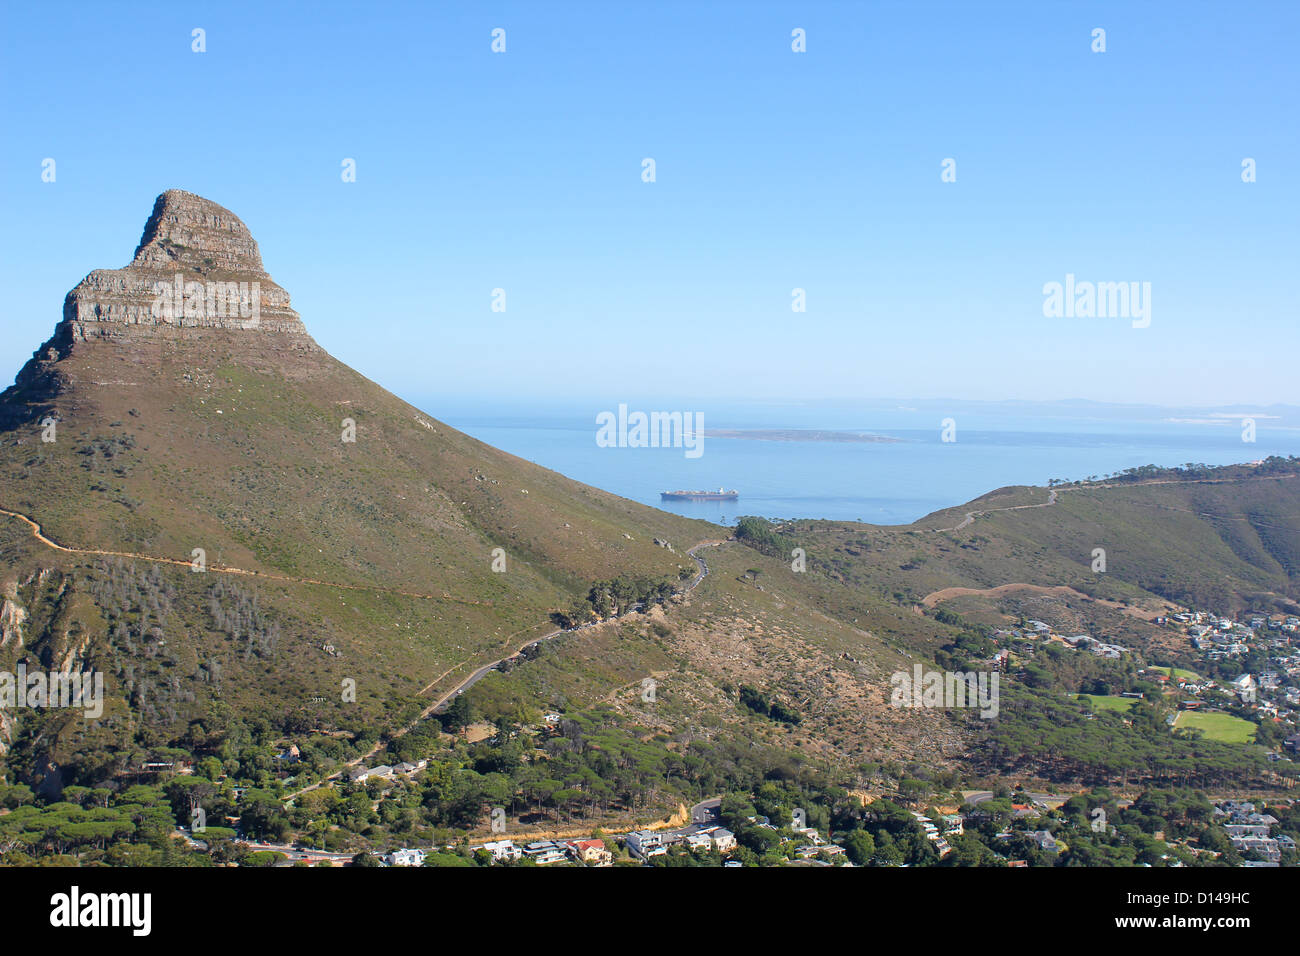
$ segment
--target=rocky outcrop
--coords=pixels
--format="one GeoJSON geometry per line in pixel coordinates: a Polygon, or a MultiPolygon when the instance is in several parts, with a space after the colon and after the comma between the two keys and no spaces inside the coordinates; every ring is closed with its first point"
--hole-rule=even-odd
{"type": "Polygon", "coordinates": [[[24,646],[23,626],[27,619],[27,611],[15,601],[6,597],[0,607],[0,648],[8,647],[12,643],[16,651],[24,646]]]}
{"type": "Polygon", "coordinates": [[[131,263],[120,269],[102,269],[91,272],[65,298],[62,317],[51,336],[17,374],[14,385],[0,396],[0,429],[58,414],[58,399],[70,381],[65,361],[82,342],[115,342],[133,348],[136,353],[167,344],[220,346],[234,356],[257,356],[259,361],[282,361],[304,353],[323,354],[291,306],[289,294],[265,272],[258,246],[245,224],[228,209],[192,193],[170,189],[157,198],[131,263]],[[212,334],[231,336],[235,341],[216,343],[212,334]]]}
{"type": "Polygon", "coordinates": [[[245,224],[229,210],[199,196],[180,190],[169,190],[158,196],[131,264],[120,270],[93,270],[65,298],[63,318],[72,339],[145,337],[177,328],[221,328],[286,336],[306,347],[313,345],[285,290],[278,286],[264,269],[259,249],[245,224]]]}

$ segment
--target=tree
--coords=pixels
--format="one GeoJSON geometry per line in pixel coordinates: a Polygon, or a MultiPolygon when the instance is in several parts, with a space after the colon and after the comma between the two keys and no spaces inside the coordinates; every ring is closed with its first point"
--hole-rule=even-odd
{"type": "Polygon", "coordinates": [[[467,726],[473,722],[473,710],[470,701],[465,693],[460,693],[454,699],[441,718],[444,727],[449,731],[455,731],[467,726]]]}
{"type": "Polygon", "coordinates": [[[876,843],[871,834],[864,830],[859,829],[851,832],[844,841],[843,846],[850,860],[857,865],[864,866],[870,864],[876,853],[876,843]]]}

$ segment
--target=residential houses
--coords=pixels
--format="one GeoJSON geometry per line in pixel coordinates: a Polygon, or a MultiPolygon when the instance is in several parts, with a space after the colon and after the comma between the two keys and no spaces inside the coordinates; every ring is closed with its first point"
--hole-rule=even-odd
{"type": "Polygon", "coordinates": [[[356,767],[348,773],[348,777],[351,782],[359,784],[371,779],[392,780],[394,773],[394,767],[387,765],[381,765],[373,768],[356,767]]]}
{"type": "Polygon", "coordinates": [[[595,839],[571,841],[566,844],[569,851],[577,861],[596,866],[610,866],[613,861],[613,855],[602,840],[595,839]]]}
{"type": "Polygon", "coordinates": [[[694,824],[671,830],[647,831],[635,831],[626,835],[623,841],[630,854],[639,859],[645,860],[668,852],[669,847],[680,845],[692,850],[717,851],[724,854],[731,852],[737,845],[734,833],[724,827],[714,824],[694,824]]]}
{"type": "Polygon", "coordinates": [[[934,845],[941,859],[953,850],[944,835],[928,816],[914,811],[912,815],[921,826],[927,837],[934,845]]]}
{"type": "Polygon", "coordinates": [[[1252,802],[1228,800],[1217,804],[1214,813],[1215,818],[1221,822],[1224,830],[1236,851],[1244,856],[1249,855],[1260,858],[1245,860],[1244,865],[1250,867],[1279,865],[1283,849],[1295,849],[1295,839],[1283,834],[1275,838],[1270,835],[1273,828],[1280,822],[1270,814],[1258,812],[1252,802]]]}
{"type": "Polygon", "coordinates": [[[548,865],[565,861],[568,857],[567,848],[562,844],[551,841],[540,841],[529,844],[523,848],[523,855],[538,865],[548,865]]]}
{"type": "Polygon", "coordinates": [[[499,841],[487,842],[477,847],[471,847],[472,850],[482,849],[490,854],[495,862],[508,862],[520,859],[523,851],[508,839],[499,841]]]}
{"type": "Polygon", "coordinates": [[[391,866],[424,866],[426,858],[426,851],[422,849],[404,848],[392,852],[384,860],[391,866]]]}

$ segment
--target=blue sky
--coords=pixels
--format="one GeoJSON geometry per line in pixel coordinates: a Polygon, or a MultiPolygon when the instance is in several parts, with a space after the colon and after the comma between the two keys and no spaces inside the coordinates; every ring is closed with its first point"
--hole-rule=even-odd
{"type": "Polygon", "coordinates": [[[1195,404],[1297,402],[1300,163],[1298,157],[1300,6],[1293,3],[531,3],[7,5],[0,19],[3,145],[0,149],[0,274],[5,282],[0,378],[9,379],[58,321],[63,295],[91,269],[126,265],[157,193],[183,187],[229,207],[249,225],[273,274],[318,340],[342,360],[436,413],[440,396],[464,403],[589,396],[607,405],[650,395],[675,408],[687,397],[1056,399],[1195,404]],[[1044,318],[1042,286],[1070,273],[1082,280],[1151,282],[1151,327],[1138,330],[1123,318],[1044,318]],[[1258,182],[1241,182],[1242,158],[1256,159],[1258,182]],[[790,311],[794,287],[806,289],[807,313],[790,311]],[[506,289],[507,312],[490,311],[492,289],[506,289]],[[191,52],[192,28],[205,29],[207,53],[191,52]],[[791,52],[793,28],[807,31],[807,53],[791,52]],[[506,29],[506,53],[490,52],[494,27],[506,29]],[[43,158],[57,160],[57,182],[41,182],[43,158]],[[357,182],[341,182],[342,159],[356,159],[357,182]],[[956,159],[957,182],[941,183],[941,162],[956,159]],[[1106,53],[1091,51],[1093,28],[1106,29],[1106,53]],[[656,160],[656,182],[641,181],[644,157],[656,160]]]}

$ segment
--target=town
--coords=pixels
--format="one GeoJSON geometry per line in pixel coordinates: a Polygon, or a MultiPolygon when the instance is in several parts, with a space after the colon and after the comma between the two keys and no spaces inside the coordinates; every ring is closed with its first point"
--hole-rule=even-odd
{"type": "MultiPolygon", "coordinates": [[[[1277,742],[1265,754],[1270,761],[1300,754],[1300,643],[1300,617],[1249,611],[1234,619],[1214,612],[1182,611],[1152,618],[1153,624],[1177,636],[1169,664],[1139,666],[1131,686],[1098,686],[1094,692],[1079,691],[1079,699],[1109,709],[1122,709],[1139,700],[1157,700],[1171,707],[1166,719],[1169,728],[1236,742],[1277,742]]],[[[1136,656],[1131,648],[1086,634],[1062,633],[1044,621],[1029,619],[1015,627],[995,629],[989,636],[997,650],[984,662],[994,671],[1010,671],[1036,657],[1044,646],[1070,647],[1106,660],[1119,661],[1136,656]]],[[[1153,648],[1147,654],[1158,657],[1163,653],[1153,648]]]]}

